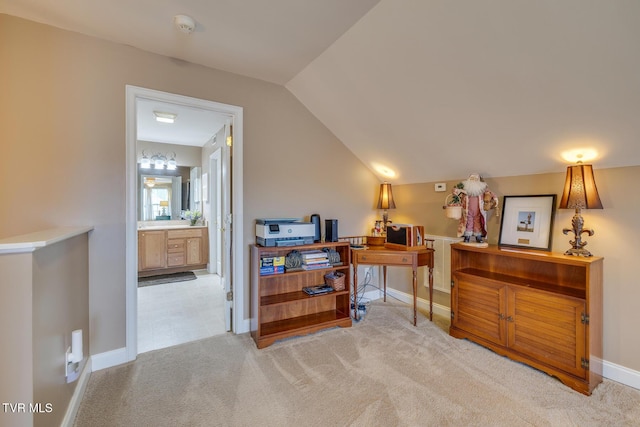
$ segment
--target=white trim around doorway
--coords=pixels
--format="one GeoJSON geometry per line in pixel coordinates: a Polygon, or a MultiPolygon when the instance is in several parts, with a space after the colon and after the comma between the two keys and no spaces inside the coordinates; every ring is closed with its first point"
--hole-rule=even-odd
{"type": "Polygon", "coordinates": [[[128,85],[126,89],[126,217],[125,221],[126,239],[125,265],[126,275],[126,357],[127,361],[135,360],[137,356],[137,203],[136,179],[137,175],[136,134],[136,99],[141,98],[150,99],[209,110],[232,116],[234,128],[232,168],[232,252],[233,301],[233,332],[237,334],[249,332],[250,320],[245,320],[244,301],[243,240],[242,224],[243,220],[243,108],[231,105],[128,85]]]}

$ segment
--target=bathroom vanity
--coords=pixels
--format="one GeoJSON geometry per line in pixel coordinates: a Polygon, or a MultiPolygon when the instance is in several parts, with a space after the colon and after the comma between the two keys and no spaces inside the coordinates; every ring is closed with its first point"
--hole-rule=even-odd
{"type": "Polygon", "coordinates": [[[206,226],[178,226],[149,226],[138,229],[138,276],[142,277],[202,269],[207,268],[208,256],[208,230],[206,226]]]}

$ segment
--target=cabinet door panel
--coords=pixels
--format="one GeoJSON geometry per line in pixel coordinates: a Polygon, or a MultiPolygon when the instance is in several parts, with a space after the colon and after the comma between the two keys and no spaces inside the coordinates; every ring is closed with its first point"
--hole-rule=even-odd
{"type": "Polygon", "coordinates": [[[506,345],[506,329],[505,322],[501,320],[505,315],[506,311],[505,300],[506,287],[502,284],[476,277],[470,278],[463,274],[454,274],[455,290],[452,294],[456,299],[452,322],[455,327],[466,331],[495,343],[506,345]]]}
{"type": "Polygon", "coordinates": [[[203,263],[202,248],[202,238],[189,238],[186,242],[186,265],[192,265],[201,264],[203,263]]]}
{"type": "Polygon", "coordinates": [[[532,289],[512,287],[508,295],[510,309],[514,322],[508,322],[509,347],[516,351],[532,357],[580,377],[585,378],[586,372],[581,363],[585,355],[585,326],[581,321],[581,314],[585,312],[585,304],[583,300],[566,296],[558,295],[532,289]]]}
{"type": "Polygon", "coordinates": [[[165,231],[145,231],[138,233],[138,246],[139,270],[143,270],[165,268],[167,263],[166,248],[166,235],[165,231]]]}

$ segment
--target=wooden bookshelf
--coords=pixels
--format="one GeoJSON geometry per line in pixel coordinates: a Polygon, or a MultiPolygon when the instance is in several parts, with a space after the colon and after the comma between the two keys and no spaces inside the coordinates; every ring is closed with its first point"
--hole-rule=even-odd
{"type": "Polygon", "coordinates": [[[251,251],[251,334],[258,348],[263,348],[272,344],[278,340],[294,336],[301,336],[334,326],[347,327],[352,326],[350,307],[350,247],[348,242],[334,242],[288,247],[264,247],[252,244],[251,251]],[[288,271],[278,274],[260,275],[260,260],[266,257],[276,257],[285,256],[294,250],[300,251],[319,250],[330,247],[340,254],[340,264],[312,270],[288,271]],[[338,271],[345,274],[345,289],[324,294],[311,296],[303,292],[303,288],[325,284],[324,276],[332,271],[338,271]]]}

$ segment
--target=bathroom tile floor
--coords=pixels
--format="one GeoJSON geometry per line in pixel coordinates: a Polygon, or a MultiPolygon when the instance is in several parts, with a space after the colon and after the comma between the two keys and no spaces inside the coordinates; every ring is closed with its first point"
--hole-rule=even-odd
{"type": "Polygon", "coordinates": [[[224,322],[224,306],[225,294],[218,275],[210,274],[205,271],[195,271],[197,280],[142,287],[138,288],[138,353],[142,353],[220,334],[226,333],[224,322]]]}

